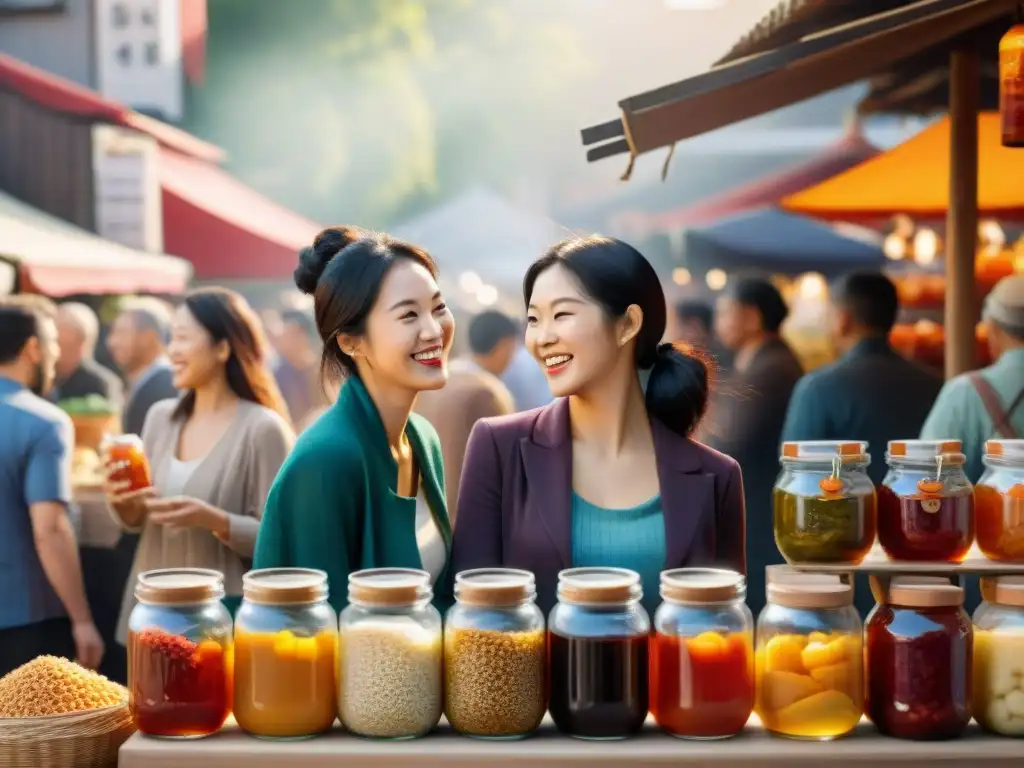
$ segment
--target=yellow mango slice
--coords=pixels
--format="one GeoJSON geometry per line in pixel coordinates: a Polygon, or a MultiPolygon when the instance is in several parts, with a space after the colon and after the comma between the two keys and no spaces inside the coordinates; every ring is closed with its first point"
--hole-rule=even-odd
{"type": "Polygon", "coordinates": [[[837,736],[847,733],[859,722],[862,713],[859,707],[845,694],[832,690],[828,690],[800,700],[776,712],[767,725],[774,730],[787,735],[811,738],[824,738],[837,736]]]}
{"type": "Polygon", "coordinates": [[[852,636],[845,636],[836,638],[827,643],[809,642],[801,654],[802,663],[808,670],[851,661],[861,658],[861,642],[859,638],[852,636]]]}
{"type": "Polygon", "coordinates": [[[807,641],[810,643],[818,643],[827,644],[834,639],[830,634],[815,631],[810,633],[807,637],[807,641]]]}
{"type": "Polygon", "coordinates": [[[809,676],[786,671],[767,671],[761,678],[758,688],[759,708],[770,711],[780,710],[790,706],[796,702],[824,691],[824,686],[809,676]]]}
{"type": "Polygon", "coordinates": [[[770,671],[786,671],[801,674],[806,671],[801,658],[801,654],[808,640],[804,637],[797,635],[778,635],[770,639],[765,646],[765,670],[770,671]]]}
{"type": "Polygon", "coordinates": [[[279,656],[285,657],[294,656],[296,648],[297,640],[295,634],[288,630],[283,630],[275,635],[274,640],[274,653],[279,656]]]}
{"type": "Polygon", "coordinates": [[[860,698],[860,692],[862,688],[860,667],[848,662],[843,662],[836,664],[815,668],[810,671],[810,676],[826,689],[838,691],[846,694],[851,697],[860,698]]]}
{"type": "Polygon", "coordinates": [[[316,662],[318,654],[317,641],[315,637],[310,637],[306,638],[296,638],[294,656],[297,661],[312,663],[316,662]]]}

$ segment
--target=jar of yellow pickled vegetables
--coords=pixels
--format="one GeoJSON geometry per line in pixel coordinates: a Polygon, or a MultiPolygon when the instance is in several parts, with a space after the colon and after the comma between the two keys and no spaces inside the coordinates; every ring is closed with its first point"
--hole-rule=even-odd
{"type": "Polygon", "coordinates": [[[770,732],[792,738],[812,740],[829,740],[848,734],[857,724],[863,715],[863,670],[862,621],[853,606],[853,587],[838,577],[813,574],[787,574],[785,578],[770,579],[767,588],[767,604],[757,620],[755,662],[757,688],[756,711],[764,727],[770,732]]]}
{"type": "Polygon", "coordinates": [[[297,739],[311,737],[330,729],[336,717],[338,634],[336,613],[329,604],[327,576],[321,571],[296,568],[275,568],[252,571],[243,576],[243,599],[235,620],[235,678],[234,715],[240,727],[254,736],[275,739],[297,739]]]}
{"type": "Polygon", "coordinates": [[[973,713],[975,720],[985,729],[1004,736],[1024,736],[1024,577],[1015,576],[981,578],[982,601],[974,615],[973,713]]]}
{"type": "Polygon", "coordinates": [[[802,441],[784,443],[782,448],[781,471],[773,491],[773,514],[775,539],[779,551],[789,563],[860,563],[873,546],[876,532],[876,499],[875,488],[867,473],[870,458],[867,443],[858,441],[802,441]]]}

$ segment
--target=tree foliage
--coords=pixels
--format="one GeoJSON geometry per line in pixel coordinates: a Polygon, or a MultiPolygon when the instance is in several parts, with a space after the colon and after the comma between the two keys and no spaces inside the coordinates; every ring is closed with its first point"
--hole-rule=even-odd
{"type": "Polygon", "coordinates": [[[574,33],[543,0],[508,2],[492,0],[292,0],[210,0],[207,83],[190,94],[186,128],[225,147],[232,170],[264,192],[323,222],[352,221],[371,226],[386,226],[471,182],[506,183],[531,170],[531,163],[547,169],[552,158],[543,151],[551,134],[575,130],[557,106],[571,97],[573,85],[588,69],[574,33]]]}

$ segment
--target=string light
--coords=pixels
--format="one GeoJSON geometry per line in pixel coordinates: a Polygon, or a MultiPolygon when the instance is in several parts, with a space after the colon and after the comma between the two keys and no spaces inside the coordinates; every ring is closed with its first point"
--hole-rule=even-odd
{"type": "Polygon", "coordinates": [[[728,279],[726,273],[720,269],[716,268],[708,271],[705,278],[707,286],[714,291],[720,291],[726,286],[728,279]]]}
{"type": "Polygon", "coordinates": [[[675,268],[672,272],[672,278],[674,283],[681,286],[690,284],[692,279],[690,271],[685,268],[675,268]]]}

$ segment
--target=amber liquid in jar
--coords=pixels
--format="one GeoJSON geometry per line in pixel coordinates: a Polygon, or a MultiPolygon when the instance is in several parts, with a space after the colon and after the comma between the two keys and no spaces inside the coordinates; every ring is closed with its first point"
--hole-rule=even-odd
{"type": "Polygon", "coordinates": [[[878,605],[867,624],[867,712],[874,725],[885,735],[908,739],[945,739],[957,737],[964,731],[971,717],[972,630],[970,621],[959,604],[954,606],[912,607],[878,605]]]}
{"type": "Polygon", "coordinates": [[[1024,147],[1024,24],[1017,24],[1008,31],[1000,41],[999,51],[1000,110],[1002,122],[1002,142],[1004,146],[1017,148],[1024,147]]]}
{"type": "Polygon", "coordinates": [[[152,486],[150,467],[144,452],[141,440],[136,435],[122,435],[116,437],[108,438],[104,446],[108,461],[113,467],[112,480],[119,482],[130,482],[129,492],[138,491],[152,486]]]}
{"type": "Polygon", "coordinates": [[[984,460],[986,469],[975,488],[975,505],[977,540],[979,549],[989,559],[1006,562],[1024,562],[1024,439],[1003,440],[989,440],[986,444],[984,460]]]}

